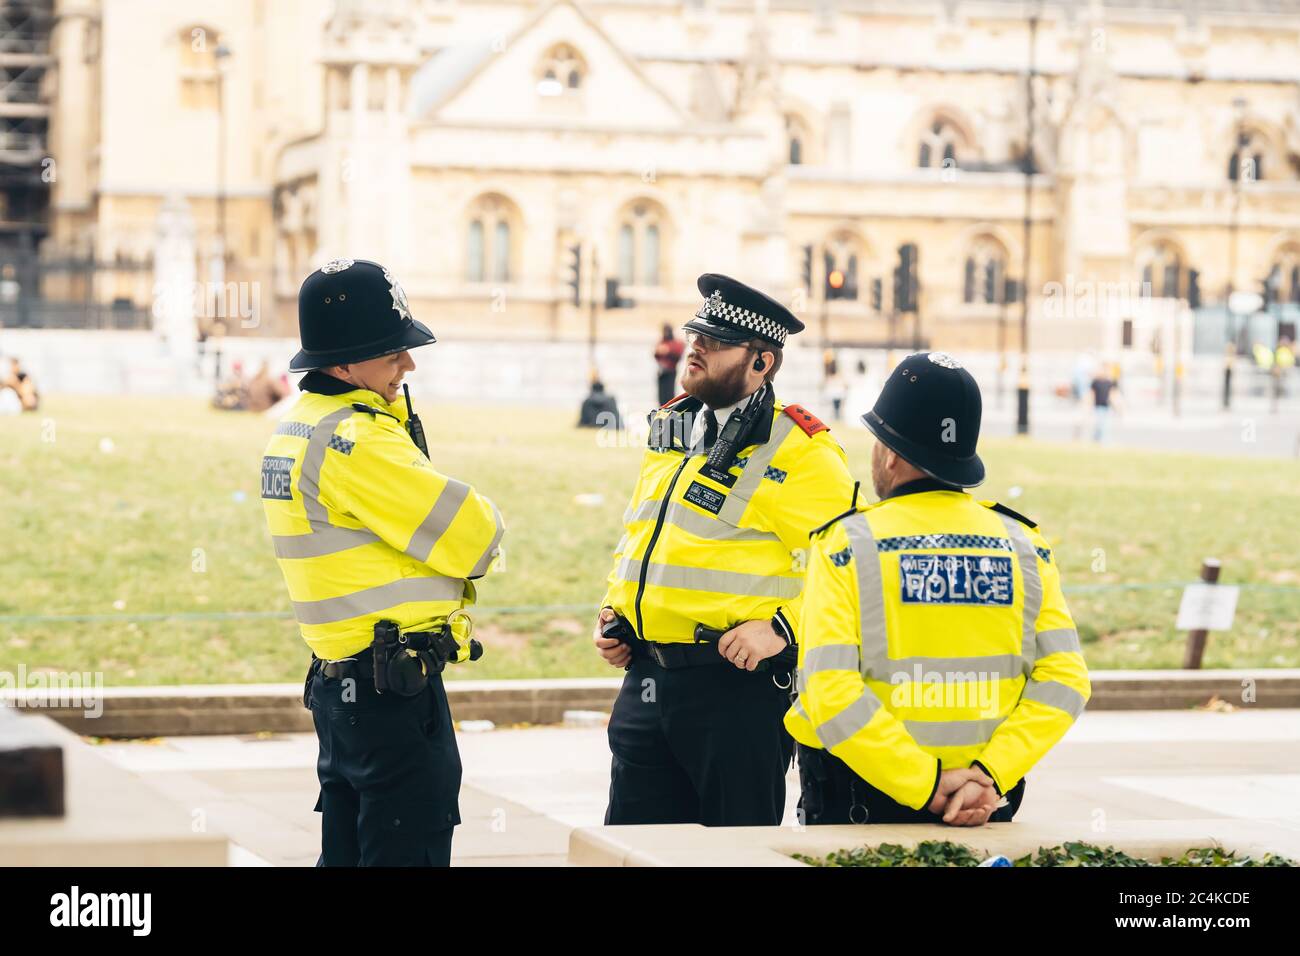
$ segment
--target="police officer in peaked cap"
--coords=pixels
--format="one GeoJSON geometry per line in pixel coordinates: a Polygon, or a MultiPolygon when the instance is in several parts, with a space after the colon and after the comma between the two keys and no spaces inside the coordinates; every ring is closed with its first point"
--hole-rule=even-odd
{"type": "Polygon", "coordinates": [[[814,532],[810,545],[796,698],[784,721],[798,745],[803,822],[812,824],[938,822],[967,826],[1012,819],[1024,796],[1026,774],[1065,734],[1086,705],[1091,685],[1051,547],[1033,521],[996,502],[978,500],[964,490],[985,480],[985,467],[977,452],[982,404],[976,379],[952,355],[936,351],[908,355],[890,374],[875,405],[861,419],[877,438],[871,457],[872,484],[879,501],[852,509],[814,532]]]}
{"type": "Polygon", "coordinates": [[[263,456],[261,495],[276,555],[302,637],[313,652],[303,694],[317,730],[322,844],[319,866],[448,865],[453,827],[460,822],[458,802],[461,766],[441,673],[446,664],[476,659],[480,652],[466,608],[475,601],[475,585],[499,554],[504,525],[495,504],[466,484],[441,474],[431,462],[418,419],[399,395],[402,378],[416,367],[409,350],[435,342],[433,332],[412,317],[405,293],[395,277],[377,262],[335,258],[306,278],[298,296],[302,347],[289,368],[307,372],[299,384],[302,394],[276,427],[263,456]]]}
{"type": "Polygon", "coordinates": [[[776,825],[781,823],[792,742],[782,725],[797,650],[808,532],[850,505],[853,489],[843,451],[824,424],[804,408],[778,400],[773,385],[788,337],[804,326],[785,306],[758,290],[724,275],[704,274],[697,280],[703,302],[685,324],[684,392],[651,414],[649,442],[624,520],[624,538],[616,549],[593,639],[604,660],[628,671],[607,728],[612,757],[607,824],[698,823],[706,825],[776,825]]]}

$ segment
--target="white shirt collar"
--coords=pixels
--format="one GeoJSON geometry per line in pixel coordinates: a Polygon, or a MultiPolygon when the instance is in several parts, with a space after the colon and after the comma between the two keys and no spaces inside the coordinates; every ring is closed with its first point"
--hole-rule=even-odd
{"type": "MultiPolygon", "coordinates": [[[[731,414],[744,407],[752,397],[754,392],[733,404],[722,408],[712,409],[718,422],[718,431],[720,435],[731,414]]],[[[703,440],[706,424],[706,417],[703,410],[709,406],[704,406],[695,417],[691,434],[690,447],[694,448],[703,440]]]]}

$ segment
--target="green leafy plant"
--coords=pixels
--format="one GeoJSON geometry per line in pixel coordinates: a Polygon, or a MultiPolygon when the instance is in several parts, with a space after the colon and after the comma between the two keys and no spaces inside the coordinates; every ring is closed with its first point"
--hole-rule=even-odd
{"type": "MultiPolygon", "coordinates": [[[[1237,856],[1235,852],[1216,847],[1193,848],[1178,857],[1163,857],[1159,864],[1133,856],[1111,847],[1101,847],[1083,842],[1068,842],[1056,846],[1043,848],[1015,859],[1013,865],[1019,867],[1148,867],[1157,865],[1179,867],[1275,867],[1296,865],[1287,858],[1268,853],[1259,859],[1237,856]]],[[[821,858],[797,853],[794,858],[809,865],[821,867],[976,867],[985,859],[970,848],[950,841],[922,841],[913,848],[889,843],[834,851],[821,858]]]]}

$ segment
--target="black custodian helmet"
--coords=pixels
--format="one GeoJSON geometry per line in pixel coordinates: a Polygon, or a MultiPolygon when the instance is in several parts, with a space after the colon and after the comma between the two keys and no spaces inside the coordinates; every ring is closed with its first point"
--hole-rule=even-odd
{"type": "Polygon", "coordinates": [[[413,319],[402,287],[386,268],[372,261],[341,258],[332,260],[306,278],[300,289],[298,302],[301,349],[289,364],[290,371],[306,371],[367,360],[436,342],[433,333],[423,324],[413,319]]]}
{"type": "Polygon", "coordinates": [[[980,388],[971,373],[949,354],[942,352],[923,352],[907,356],[891,372],[872,410],[860,418],[881,443],[915,466],[938,480],[961,487],[974,487],[985,479],[985,468],[976,451],[982,412],[980,388]]]}

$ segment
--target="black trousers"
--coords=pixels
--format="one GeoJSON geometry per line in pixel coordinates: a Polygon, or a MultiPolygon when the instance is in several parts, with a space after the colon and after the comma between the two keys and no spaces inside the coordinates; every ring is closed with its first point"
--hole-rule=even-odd
{"type": "Polygon", "coordinates": [[[697,823],[709,826],[780,825],[784,810],[786,774],[792,757],[793,743],[781,721],[789,705],[788,692],[775,686],[771,673],[745,672],[728,663],[668,670],[637,656],[627,674],[611,715],[608,734],[612,757],[610,796],[605,821],[607,825],[697,823]]]}
{"type": "MultiPolygon", "coordinates": [[[[902,805],[858,776],[841,760],[825,751],[798,744],[798,754],[801,788],[799,811],[801,821],[808,825],[880,823],[941,823],[941,815],[932,814],[925,808],[918,810],[902,805]]],[[[998,808],[990,817],[990,822],[1006,822],[1012,819],[1023,798],[1025,783],[1023,779],[1007,793],[1008,805],[998,808]]]]}
{"type": "Polygon", "coordinates": [[[449,866],[453,827],[460,823],[458,800],[462,769],[445,691],[439,674],[415,697],[402,697],[392,692],[377,694],[371,676],[352,680],[331,679],[318,672],[310,683],[310,706],[319,742],[317,769],[321,792],[315,809],[322,813],[322,850],[317,866],[449,866]]]}

